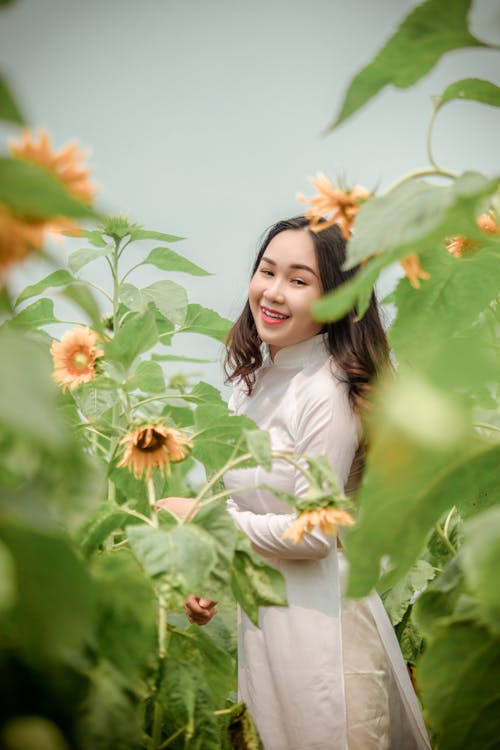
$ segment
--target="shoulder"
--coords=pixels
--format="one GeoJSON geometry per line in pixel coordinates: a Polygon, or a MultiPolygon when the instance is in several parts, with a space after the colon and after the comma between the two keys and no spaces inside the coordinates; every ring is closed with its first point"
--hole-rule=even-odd
{"type": "Polygon", "coordinates": [[[300,432],[305,424],[310,420],[317,417],[326,422],[332,420],[343,424],[350,423],[357,428],[359,418],[350,405],[347,377],[343,371],[330,356],[325,361],[307,366],[296,375],[293,380],[293,394],[296,428],[300,432]]]}

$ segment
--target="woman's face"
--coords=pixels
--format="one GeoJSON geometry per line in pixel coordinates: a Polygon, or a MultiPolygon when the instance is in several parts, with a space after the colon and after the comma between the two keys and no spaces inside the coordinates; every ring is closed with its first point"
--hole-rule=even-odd
{"type": "Polygon", "coordinates": [[[322,324],[313,320],[310,311],[311,303],[323,294],[312,236],[306,228],[297,230],[285,230],[274,237],[269,244],[250,283],[249,292],[249,303],[260,339],[269,345],[271,357],[284,347],[293,345],[317,335],[322,330],[322,324]]]}

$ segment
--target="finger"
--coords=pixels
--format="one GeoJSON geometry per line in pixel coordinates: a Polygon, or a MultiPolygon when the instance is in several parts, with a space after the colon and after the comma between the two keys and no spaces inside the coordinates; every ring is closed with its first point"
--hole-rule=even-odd
{"type": "Polygon", "coordinates": [[[201,607],[199,603],[198,598],[194,595],[190,595],[185,602],[185,606],[189,608],[191,612],[197,615],[201,615],[206,613],[206,608],[201,607]]]}
{"type": "Polygon", "coordinates": [[[206,608],[210,608],[212,607],[217,603],[212,600],[204,598],[199,598],[198,602],[201,607],[206,608]]]}

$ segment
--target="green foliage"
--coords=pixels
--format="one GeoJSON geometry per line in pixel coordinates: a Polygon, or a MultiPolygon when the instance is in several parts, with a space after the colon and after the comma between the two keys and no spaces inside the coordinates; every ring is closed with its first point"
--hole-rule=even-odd
{"type": "Polygon", "coordinates": [[[486,80],[473,78],[460,80],[449,85],[442,94],[438,97],[435,105],[436,111],[447,103],[454,100],[470,100],[475,101],[492,106],[500,106],[500,87],[486,80]]]}
{"type": "Polygon", "coordinates": [[[20,125],[24,125],[24,119],[12,93],[8,85],[3,76],[0,76],[0,119],[5,120],[20,125]]]}
{"type": "Polygon", "coordinates": [[[488,45],[471,35],[467,23],[471,0],[447,0],[446,4],[439,0],[426,0],[409,14],[399,28],[373,60],[357,74],[348,87],[340,112],[330,129],[335,128],[359,109],[385,86],[391,84],[400,88],[406,88],[414,84],[430,71],[445,53],[457,49],[476,46],[483,47],[488,45]]]}

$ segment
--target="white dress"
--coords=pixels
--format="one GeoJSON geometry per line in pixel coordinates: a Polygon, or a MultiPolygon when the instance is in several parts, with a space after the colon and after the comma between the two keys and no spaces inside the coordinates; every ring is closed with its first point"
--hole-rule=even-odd
{"type": "MultiPolygon", "coordinates": [[[[258,628],[239,610],[238,645],[239,660],[238,677],[240,698],[246,702],[267,750],[429,750],[430,746],[418,704],[396,638],[381,601],[376,592],[362,600],[343,600],[341,593],[347,564],[333,537],[326,537],[317,529],[296,545],[281,536],[295,517],[292,509],[267,490],[237,490],[241,487],[266,483],[300,497],[308,487],[301,473],[283,460],[274,460],[271,473],[260,467],[227,472],[224,483],[233,492],[227,508],[237,526],[246,533],[255,549],[285,576],[289,607],[260,607],[258,628]]],[[[333,375],[335,368],[322,335],[278,351],[273,363],[266,354],[250,398],[238,387],[229,402],[234,413],[245,414],[270,433],[273,448],[313,456],[326,455],[342,484],[346,481],[359,441],[360,422],[349,406],[346,385],[333,375]]]]}

